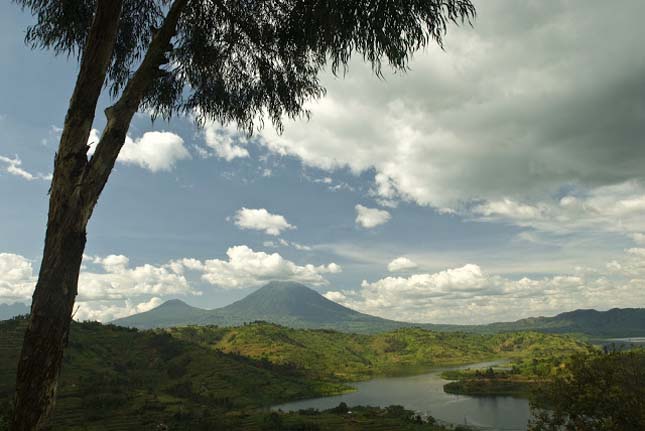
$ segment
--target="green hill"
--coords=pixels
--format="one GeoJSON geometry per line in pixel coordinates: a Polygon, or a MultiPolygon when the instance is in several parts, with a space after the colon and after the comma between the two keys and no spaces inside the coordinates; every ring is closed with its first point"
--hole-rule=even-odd
{"type": "Polygon", "coordinates": [[[212,349],[281,365],[289,368],[305,370],[308,375],[317,380],[330,380],[341,382],[361,380],[381,375],[420,373],[435,367],[478,362],[493,359],[505,358],[517,360],[560,357],[589,350],[589,346],[573,337],[532,332],[493,334],[482,334],[455,332],[439,332],[416,328],[404,328],[372,335],[344,333],[327,330],[295,329],[264,322],[258,322],[242,326],[229,328],[199,326],[161,329],[176,338],[212,349]]]}
{"type": "Polygon", "coordinates": [[[552,333],[579,333],[599,337],[632,337],[645,336],[645,308],[629,308],[621,309],[615,308],[607,311],[599,311],[591,309],[574,311],[562,313],[552,317],[541,317],[524,319],[507,323],[494,323],[486,326],[489,330],[498,331],[507,331],[530,330],[552,333]]]}
{"type": "MultiPolygon", "coordinates": [[[[91,429],[114,430],[152,429],[155,423],[191,423],[201,418],[215,417],[220,423],[226,412],[258,408],[284,401],[341,391],[345,386],[328,382],[316,381],[301,371],[207,348],[175,338],[164,332],[139,331],[116,326],[88,323],[73,323],[58,390],[57,404],[52,425],[54,429],[91,429]]],[[[13,395],[16,365],[26,324],[24,318],[0,322],[0,400],[7,400],[13,395]]]]}
{"type": "MultiPolygon", "coordinates": [[[[443,333],[415,328],[405,328],[374,335],[341,333],[328,330],[294,329],[263,322],[228,328],[209,326],[192,326],[141,331],[117,326],[87,322],[73,323],[60,382],[58,400],[52,428],[68,430],[108,430],[155,429],[161,422],[174,430],[195,429],[262,430],[267,414],[265,406],[296,399],[343,392],[349,389],[346,383],[379,375],[420,372],[439,365],[470,363],[493,358],[513,359],[555,357],[588,350],[588,346],[571,337],[534,333],[488,334],[443,333]]],[[[314,421],[316,426],[303,429],[346,430],[440,430],[400,417],[390,417],[387,409],[365,410],[364,422],[360,417],[347,419],[330,412],[307,418],[285,414],[284,422],[314,421]]],[[[24,317],[0,322],[0,418],[3,410],[1,399],[8,400],[13,393],[15,368],[26,323],[24,317]]]]}

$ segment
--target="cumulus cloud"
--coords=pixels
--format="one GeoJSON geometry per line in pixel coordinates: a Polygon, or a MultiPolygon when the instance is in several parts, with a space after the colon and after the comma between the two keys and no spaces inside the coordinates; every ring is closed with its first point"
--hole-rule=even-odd
{"type": "Polygon", "coordinates": [[[74,318],[76,320],[83,321],[88,320],[93,321],[108,322],[120,318],[143,312],[148,311],[162,304],[163,301],[157,297],[153,297],[146,301],[137,303],[130,300],[120,301],[78,301],[76,304],[74,318]]]}
{"type": "Polygon", "coordinates": [[[620,259],[609,262],[604,269],[575,268],[571,273],[538,278],[525,277],[514,279],[487,273],[478,265],[470,264],[433,273],[414,274],[406,277],[387,277],[371,282],[364,280],[356,291],[328,292],[328,298],[360,311],[393,319],[417,322],[452,323],[485,323],[543,315],[550,315],[581,308],[606,309],[610,307],[630,307],[645,301],[645,248],[630,248],[620,259]]]}
{"type": "Polygon", "coordinates": [[[31,261],[22,256],[10,253],[0,253],[0,302],[5,302],[22,301],[30,298],[36,281],[31,261]]]}
{"type": "MultiPolygon", "coordinates": [[[[206,145],[215,152],[215,155],[224,159],[230,161],[236,158],[245,158],[249,156],[249,152],[245,147],[248,143],[247,137],[238,131],[235,125],[222,126],[221,124],[214,122],[207,122],[204,128],[204,134],[206,145]]],[[[204,155],[209,156],[208,151],[204,155]]]]}
{"type": "Polygon", "coordinates": [[[129,260],[126,256],[118,255],[111,255],[104,257],[93,257],[87,256],[84,262],[102,265],[103,272],[84,270],[79,276],[79,300],[121,300],[144,295],[156,295],[154,296],[197,294],[182,274],[174,271],[170,264],[159,266],[145,264],[134,267],[129,267],[129,260]]]}
{"type": "Polygon", "coordinates": [[[645,95],[645,57],[632,54],[640,51],[641,17],[645,12],[645,2],[629,0],[617,8],[611,3],[594,0],[586,2],[555,1],[550,3],[493,0],[478,3],[478,17],[474,27],[452,28],[446,39],[445,52],[433,46],[415,56],[408,74],[390,76],[384,81],[374,78],[369,67],[357,60],[344,80],[323,78],[328,90],[327,97],[309,105],[313,117],[308,121],[286,121],[283,135],[268,129],[263,132],[263,144],[273,152],[298,156],[305,164],[328,170],[346,167],[357,173],[375,170],[373,191],[387,204],[403,199],[445,210],[456,210],[472,202],[489,203],[491,211],[514,212],[513,221],[536,217],[542,200],[550,206],[558,204],[563,189],[583,193],[645,177],[642,167],[645,159],[645,112],[642,108],[645,95]],[[598,31],[599,21],[611,32],[598,31]]]}
{"type": "Polygon", "coordinates": [[[631,234],[631,237],[634,242],[639,245],[645,245],[645,234],[644,234],[640,232],[636,232],[636,233],[631,234]]]}
{"type": "Polygon", "coordinates": [[[414,262],[408,258],[404,257],[399,257],[392,260],[388,265],[388,271],[393,272],[408,270],[416,268],[418,265],[414,262]]]}
{"type": "Polygon", "coordinates": [[[339,291],[329,291],[322,295],[330,300],[335,302],[339,302],[339,303],[346,300],[347,298],[345,294],[339,291]]]}
{"type": "MultiPolygon", "coordinates": [[[[78,309],[74,317],[78,320],[94,320],[105,321],[148,310],[155,307],[161,303],[160,296],[177,295],[198,295],[181,272],[175,272],[169,264],[158,266],[148,264],[130,267],[128,258],[122,255],[94,256],[85,255],[79,281],[79,292],[76,303],[78,309]]],[[[37,280],[32,263],[29,259],[16,254],[0,253],[0,302],[29,301],[37,280]]],[[[195,268],[194,259],[184,259],[179,268],[195,268]]]]}
{"type": "Polygon", "coordinates": [[[201,278],[208,283],[227,289],[257,287],[274,280],[294,281],[312,285],[326,285],[328,282],[322,274],[335,274],[342,271],[341,266],[334,263],[316,266],[311,264],[299,265],[284,258],[278,253],[269,254],[264,252],[256,252],[246,245],[232,247],[227,250],[227,260],[213,259],[205,260],[199,266],[194,265],[201,273],[201,278]]]}
{"type": "Polygon", "coordinates": [[[283,230],[295,229],[296,227],[288,223],[284,216],[276,214],[272,214],[265,209],[254,209],[242,208],[236,212],[234,219],[235,224],[242,229],[248,229],[264,231],[267,235],[279,236],[283,230]]]}
{"type": "Polygon", "coordinates": [[[4,156],[0,156],[0,166],[4,165],[4,171],[11,175],[17,176],[29,181],[36,180],[43,180],[50,181],[52,178],[51,174],[46,175],[41,173],[33,174],[27,171],[21,167],[22,163],[21,159],[16,156],[13,158],[6,157],[4,156]]]}
{"type": "Polygon", "coordinates": [[[533,228],[541,231],[559,233],[575,231],[603,231],[620,233],[627,235],[637,243],[642,243],[645,229],[645,188],[640,181],[628,181],[623,183],[591,189],[585,193],[567,194],[557,200],[526,203],[515,201],[508,198],[484,203],[475,206],[469,211],[478,220],[506,221],[520,226],[533,228]]]}
{"type": "Polygon", "coordinates": [[[360,226],[366,229],[370,229],[386,223],[390,220],[391,216],[388,211],[382,210],[375,208],[369,208],[359,204],[355,206],[356,213],[356,217],[355,222],[360,226]]]}
{"type": "MultiPolygon", "coordinates": [[[[143,134],[140,138],[134,139],[127,135],[124,145],[119,154],[117,161],[124,164],[133,164],[154,172],[172,170],[177,161],[190,158],[190,154],[185,147],[183,139],[179,136],[170,132],[165,132],[151,131],[143,134]]],[[[100,138],[99,130],[92,129],[88,142],[89,148],[88,155],[93,155],[100,138]]]]}

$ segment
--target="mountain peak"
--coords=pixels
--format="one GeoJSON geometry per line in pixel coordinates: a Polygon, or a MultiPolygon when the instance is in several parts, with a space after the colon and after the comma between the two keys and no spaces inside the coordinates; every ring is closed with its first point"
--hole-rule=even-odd
{"type": "Polygon", "coordinates": [[[312,291],[314,290],[300,283],[291,281],[286,281],[274,280],[269,282],[258,290],[262,290],[265,289],[270,290],[282,289],[285,290],[303,290],[312,291]]]}
{"type": "Polygon", "coordinates": [[[168,307],[177,308],[182,307],[186,308],[190,308],[191,306],[179,299],[169,299],[157,307],[160,308],[170,308],[168,307]]]}

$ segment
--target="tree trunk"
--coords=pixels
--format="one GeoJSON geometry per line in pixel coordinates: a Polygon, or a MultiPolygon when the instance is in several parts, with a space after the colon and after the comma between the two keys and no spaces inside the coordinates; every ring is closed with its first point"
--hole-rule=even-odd
{"type": "Polygon", "coordinates": [[[79,272],[86,239],[86,226],[95,202],[88,202],[80,191],[79,185],[87,165],[87,143],[97,104],[114,48],[123,0],[98,0],[74,92],[71,99],[54,165],[54,173],[50,193],[49,210],[44,250],[37,284],[32,298],[31,313],[23,344],[17,372],[15,406],[11,429],[17,431],[38,430],[43,428],[54,406],[58,377],[62,362],[64,347],[67,341],[74,302],[77,290],[79,272]]]}
{"type": "Polygon", "coordinates": [[[86,239],[86,226],[124,143],[131,120],[150,85],[160,75],[159,66],[166,62],[165,57],[182,11],[188,0],[175,0],[161,26],[154,36],[140,65],[128,83],[116,104],[106,110],[108,121],[91,161],[87,160],[87,143],[99,96],[112,55],[122,6],[122,0],[99,0],[83,57],[78,78],[68,111],[54,168],[44,252],[37,284],[33,295],[30,320],[25,336],[17,373],[15,408],[12,425],[12,431],[39,430],[43,428],[54,406],[58,377],[61,368],[64,348],[68,338],[73,306],[78,289],[78,280],[86,239]]]}

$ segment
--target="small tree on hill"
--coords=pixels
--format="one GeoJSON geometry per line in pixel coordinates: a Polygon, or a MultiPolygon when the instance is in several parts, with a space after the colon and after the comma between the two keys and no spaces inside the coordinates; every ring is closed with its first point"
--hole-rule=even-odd
{"type": "Polygon", "coordinates": [[[55,54],[73,54],[80,60],[80,68],[71,98],[55,160],[43,256],[17,374],[15,412],[12,426],[15,431],[41,429],[53,407],[64,346],[68,334],[82,257],[86,240],[86,227],[125,140],[133,115],[141,108],[167,119],[176,114],[195,114],[199,122],[211,120],[234,124],[250,134],[259,119],[268,118],[281,131],[281,118],[308,115],[302,104],[325,93],[317,75],[327,63],[334,73],[344,68],[355,53],[371,64],[375,73],[380,75],[382,62],[403,71],[413,53],[433,41],[440,44],[449,24],[471,20],[475,13],[471,0],[265,0],[13,0],[36,17],[36,23],[27,30],[26,41],[34,47],[53,50],[55,54]],[[88,139],[95,116],[98,98],[105,87],[115,102],[104,111],[108,120],[92,157],[88,158],[88,139]]]}

